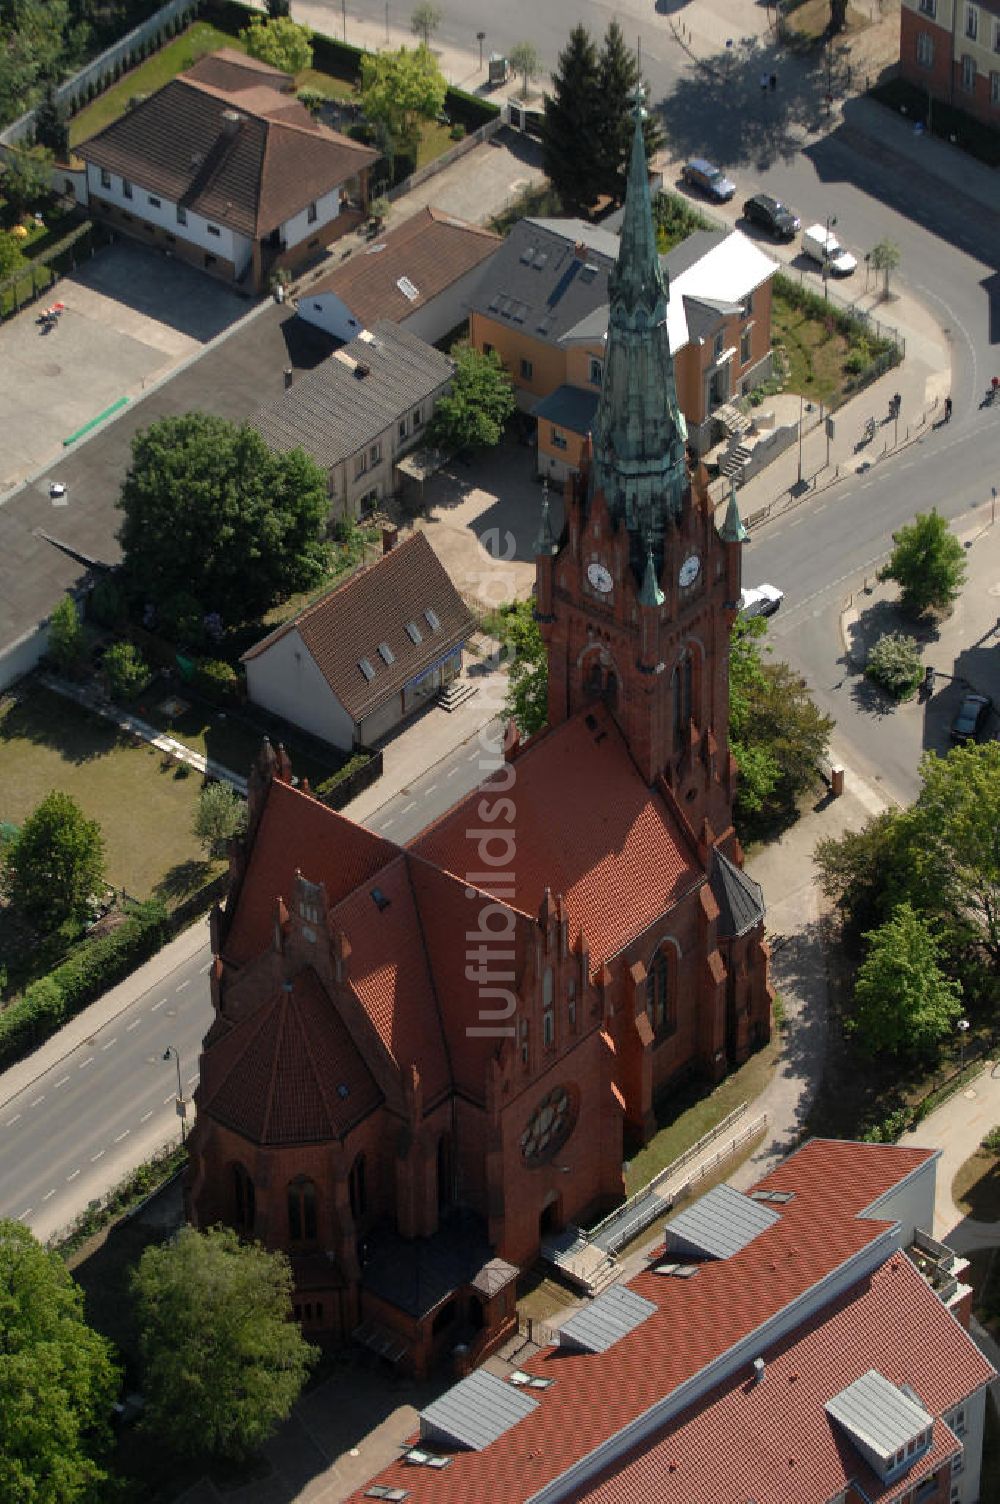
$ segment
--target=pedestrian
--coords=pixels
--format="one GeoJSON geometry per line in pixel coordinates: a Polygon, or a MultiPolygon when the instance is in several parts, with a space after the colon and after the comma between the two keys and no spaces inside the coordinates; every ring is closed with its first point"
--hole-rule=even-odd
{"type": "Polygon", "coordinates": [[[760,75],[760,85],[762,94],[766,96],[768,89],[768,76],[765,72],[760,75]]]}
{"type": "Polygon", "coordinates": [[[770,90],[773,94],[776,90],[777,84],[777,76],[775,72],[771,72],[769,81],[770,90]]]}

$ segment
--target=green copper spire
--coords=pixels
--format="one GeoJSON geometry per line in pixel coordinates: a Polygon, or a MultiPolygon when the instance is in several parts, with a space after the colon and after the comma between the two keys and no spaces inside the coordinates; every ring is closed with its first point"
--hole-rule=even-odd
{"type": "Polygon", "coordinates": [[[544,555],[554,555],[557,551],[558,545],[552,530],[550,517],[547,481],[543,481],[543,494],[539,529],[534,542],[533,551],[535,556],[544,555]]]}
{"type": "Polygon", "coordinates": [[[726,516],[722,526],[718,531],[721,539],[727,542],[745,542],[749,536],[748,532],[741,519],[737,502],[735,481],[731,478],[730,483],[730,493],[726,516]]]}
{"type": "Polygon", "coordinates": [[[652,549],[650,546],[647,552],[646,568],[639,596],[639,605],[657,607],[663,604],[665,598],[658,582],[652,549]]]}
{"type": "Polygon", "coordinates": [[[636,91],[635,120],[619,254],[609,277],[609,324],[602,389],[593,427],[594,483],[604,491],[612,517],[621,518],[633,536],[632,561],[638,575],[650,546],[656,561],[662,560],[662,542],[668,523],[679,516],[686,484],[686,425],[677,401],[667,327],[668,290],[659,264],[642,127],[642,89],[636,91]]]}

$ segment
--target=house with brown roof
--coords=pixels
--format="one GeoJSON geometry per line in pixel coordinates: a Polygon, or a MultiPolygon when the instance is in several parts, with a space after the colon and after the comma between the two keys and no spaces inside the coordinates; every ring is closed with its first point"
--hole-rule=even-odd
{"type": "Polygon", "coordinates": [[[485,228],[426,207],[305,289],[296,305],[299,317],[339,339],[349,340],[381,319],[389,319],[433,345],[468,318],[472,294],[501,244],[500,237],[485,228]]]}
{"type": "Polygon", "coordinates": [[[316,122],[294,96],[292,77],[227,48],[203,59],[76,148],[86,165],[87,196],[91,213],[118,229],[257,293],[266,289],[273,271],[299,267],[360,222],[367,208],[369,170],[378,153],[316,122]]]}
{"type": "Polygon", "coordinates": [[[416,335],[382,319],[286,387],[280,397],[249,419],[273,451],[281,454],[300,447],[326,472],[333,517],[356,519],[398,489],[397,463],[422,440],[439,398],[449,388],[455,369],[452,359],[416,335]]]}
{"type": "Polygon", "coordinates": [[[474,619],[422,531],[386,551],[375,564],[358,572],[251,648],[243,657],[249,700],[344,750],[377,741],[426,704],[461,671],[464,646],[474,629],[474,619]]]}

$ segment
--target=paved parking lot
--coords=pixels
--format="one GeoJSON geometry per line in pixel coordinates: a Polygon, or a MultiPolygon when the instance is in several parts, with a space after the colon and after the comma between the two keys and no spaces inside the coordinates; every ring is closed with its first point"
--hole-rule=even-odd
{"type": "Polygon", "coordinates": [[[0,455],[0,497],[59,453],[63,440],[123,396],[134,398],[250,310],[251,302],[195,269],[136,243],[121,241],[102,250],[76,272],[56,283],[44,298],[0,327],[0,424],[5,438],[0,455]],[[36,321],[43,308],[58,299],[66,308],[55,327],[45,334],[36,321]]]}

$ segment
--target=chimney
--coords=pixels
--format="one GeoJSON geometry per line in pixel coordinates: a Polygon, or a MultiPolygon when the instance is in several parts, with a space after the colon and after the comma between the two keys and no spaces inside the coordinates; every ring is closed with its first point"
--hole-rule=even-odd
{"type": "Polygon", "coordinates": [[[354,368],[354,374],[357,380],[362,380],[370,374],[370,366],[357,361],[354,368]]]}
{"type": "Polygon", "coordinates": [[[765,1371],[765,1365],[764,1360],[760,1357],[756,1357],[753,1363],[755,1385],[763,1382],[765,1371]]]}
{"type": "Polygon", "coordinates": [[[283,373],[284,389],[287,390],[293,385],[293,368],[290,367],[285,368],[283,373]]]}
{"type": "Polygon", "coordinates": [[[391,524],[387,524],[382,526],[382,549],[383,555],[389,553],[396,545],[398,538],[398,530],[396,526],[391,524]]]}
{"type": "Polygon", "coordinates": [[[239,111],[232,109],[227,109],[222,112],[221,119],[221,126],[222,134],[226,137],[234,137],[239,131],[244,117],[239,111]]]}
{"type": "Polygon", "coordinates": [[[576,258],[581,261],[586,261],[589,254],[589,250],[586,244],[581,241],[577,241],[574,248],[574,254],[576,258]]]}

